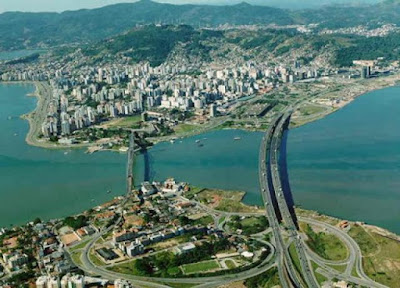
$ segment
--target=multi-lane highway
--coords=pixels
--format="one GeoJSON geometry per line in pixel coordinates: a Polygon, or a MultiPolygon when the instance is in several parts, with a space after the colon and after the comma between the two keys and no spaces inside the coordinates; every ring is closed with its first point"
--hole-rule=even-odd
{"type": "Polygon", "coordinates": [[[280,277],[282,288],[291,287],[300,287],[300,282],[297,276],[296,271],[284,243],[278,218],[278,212],[276,211],[274,195],[270,189],[271,178],[270,161],[270,152],[271,142],[276,128],[279,124],[283,116],[279,116],[274,122],[262,140],[259,156],[259,179],[261,192],[264,202],[270,226],[272,229],[274,238],[274,242],[276,250],[278,271],[280,277]]]}
{"type": "Polygon", "coordinates": [[[283,191],[283,187],[280,170],[279,159],[280,155],[281,139],[282,139],[284,131],[292,113],[290,109],[282,118],[276,128],[272,137],[270,153],[271,153],[270,159],[270,163],[273,187],[270,191],[275,193],[280,213],[291,240],[294,244],[297,252],[301,267],[301,271],[302,277],[306,283],[307,287],[313,288],[319,287],[311,270],[311,265],[308,261],[303,244],[297,230],[297,223],[295,222],[294,215],[292,215],[290,207],[288,205],[287,197],[284,197],[291,191],[283,191]]]}
{"type": "Polygon", "coordinates": [[[282,172],[279,164],[281,143],[284,131],[287,127],[291,114],[291,108],[287,112],[277,118],[264,137],[261,144],[259,160],[259,168],[260,186],[270,224],[273,230],[277,256],[277,264],[281,281],[283,287],[319,287],[314,274],[311,268],[311,260],[317,263],[322,268],[319,268],[320,272],[331,279],[336,278],[344,280],[369,287],[384,288],[385,286],[371,280],[363,271],[361,250],[355,241],[347,234],[336,227],[330,225],[316,220],[305,218],[300,218],[301,221],[321,227],[340,238],[347,246],[349,250],[349,258],[344,261],[337,262],[336,265],[341,264],[347,264],[346,272],[341,273],[329,266],[331,261],[327,261],[318,256],[305,245],[298,231],[297,217],[289,205],[288,196],[289,191],[285,191],[281,178],[282,172]],[[288,248],[292,242],[295,246],[301,267],[300,276],[300,280],[293,265],[292,260],[288,252],[288,248]],[[360,278],[350,275],[354,266],[360,278]],[[288,242],[284,243],[282,233],[289,236],[288,242]],[[278,222],[282,219],[282,223],[278,222]]]}
{"type": "MultiPolygon", "coordinates": [[[[127,275],[106,270],[105,268],[96,266],[90,258],[91,251],[95,244],[101,237],[114,229],[122,220],[122,216],[110,227],[101,231],[95,235],[92,238],[83,250],[80,268],[89,273],[95,275],[99,275],[107,279],[113,280],[118,279],[124,279],[138,285],[142,285],[148,287],[163,288],[169,286],[159,283],[196,283],[205,287],[216,287],[223,284],[250,278],[263,273],[267,271],[276,265],[273,260],[275,253],[275,248],[270,244],[265,242],[264,244],[270,247],[271,253],[257,266],[251,269],[238,273],[212,277],[194,278],[183,278],[179,279],[173,278],[162,278],[140,277],[133,275],[127,275]]],[[[127,195],[120,205],[119,212],[122,215],[122,209],[128,198],[127,196],[131,193],[133,185],[133,169],[132,169],[134,158],[134,136],[131,132],[126,171],[127,185],[127,195]]],[[[238,215],[235,213],[229,213],[219,212],[227,216],[238,215]]],[[[248,213],[249,216],[259,215],[260,214],[248,213]]]]}
{"type": "MultiPolygon", "coordinates": [[[[259,157],[259,178],[261,191],[273,237],[272,241],[274,248],[268,242],[263,243],[270,247],[272,252],[262,263],[251,269],[232,275],[226,275],[211,277],[174,279],[176,278],[158,278],[142,277],[117,273],[96,266],[90,259],[90,251],[101,237],[113,229],[122,221],[122,216],[112,226],[96,234],[84,249],[81,259],[82,263],[80,268],[89,273],[102,276],[111,280],[121,278],[138,285],[144,285],[148,287],[162,288],[169,287],[162,283],[183,283],[198,284],[197,287],[215,287],[235,281],[247,279],[261,274],[275,266],[277,266],[282,288],[303,287],[318,287],[314,274],[310,268],[312,260],[319,265],[318,272],[330,278],[338,278],[369,287],[384,288],[385,286],[374,282],[366,276],[362,268],[362,258],[361,251],[356,242],[344,232],[337,228],[328,224],[308,218],[298,218],[303,222],[319,226],[340,238],[349,247],[349,258],[335,263],[323,259],[309,249],[304,243],[297,229],[296,217],[291,211],[283,188],[279,163],[281,141],[284,130],[290,118],[291,111],[279,116],[273,123],[261,142],[259,157]],[[288,249],[290,243],[295,245],[300,264],[301,271],[297,271],[288,249]],[[345,272],[341,273],[332,268],[329,264],[348,264],[345,272]],[[360,278],[350,275],[354,266],[360,278]]],[[[127,165],[127,196],[132,192],[133,181],[134,138],[133,132],[130,137],[127,165]]],[[[197,203],[212,214],[222,216],[243,215],[239,213],[228,213],[217,211],[197,203]]],[[[120,206],[119,212],[121,216],[122,210],[128,198],[126,197],[120,206]]],[[[249,216],[255,214],[249,212],[249,216]]]]}

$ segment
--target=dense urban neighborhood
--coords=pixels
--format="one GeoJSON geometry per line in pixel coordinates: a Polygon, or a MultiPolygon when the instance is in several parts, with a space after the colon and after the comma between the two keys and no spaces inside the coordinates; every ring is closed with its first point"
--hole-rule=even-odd
{"type": "MultiPolygon", "coordinates": [[[[312,10],[287,10],[243,3],[230,6],[164,4],[146,0],[129,4],[119,4],[96,9],[43,14],[8,12],[0,15],[0,51],[30,50],[27,55],[0,60],[0,85],[33,84],[38,102],[35,110],[20,117],[30,122],[26,141],[29,145],[52,149],[84,149],[88,154],[108,150],[126,155],[125,191],[107,191],[109,201],[101,204],[92,198],[93,207],[76,215],[61,214],[53,219],[35,218],[26,223],[0,228],[0,287],[76,288],[91,287],[155,287],[236,287],[241,288],[296,287],[400,287],[400,237],[390,231],[359,221],[344,220],[300,208],[293,200],[286,161],[286,130],[313,122],[341,109],[361,95],[374,90],[398,85],[400,81],[399,24],[400,6],[398,1],[384,1],[380,4],[328,7],[312,10]],[[142,183],[135,183],[137,156],[163,141],[175,145],[184,138],[223,129],[236,129],[260,132],[260,143],[257,162],[257,187],[261,201],[259,205],[244,204],[248,191],[195,186],[170,170],[168,179],[146,175],[142,183]],[[8,23],[14,23],[14,33],[5,30],[8,23]]],[[[63,174],[64,185],[68,185],[75,179],[63,174]]],[[[198,149],[204,146],[204,139],[193,141],[198,149]]],[[[11,122],[15,117],[10,113],[3,120],[11,122]]],[[[242,137],[236,136],[232,142],[240,143],[242,137]]]]}

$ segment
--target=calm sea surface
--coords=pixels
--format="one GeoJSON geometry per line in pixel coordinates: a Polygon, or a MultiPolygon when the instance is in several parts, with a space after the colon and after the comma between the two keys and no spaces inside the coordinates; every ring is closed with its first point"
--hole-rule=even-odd
{"type": "Polygon", "coordinates": [[[109,152],[87,155],[81,150],[49,150],[33,147],[26,144],[25,137],[29,128],[28,122],[18,118],[23,114],[33,110],[36,106],[37,98],[25,96],[34,91],[34,87],[30,85],[21,85],[0,85],[0,130],[1,134],[0,153],[0,227],[12,224],[20,224],[39,216],[46,219],[76,213],[111,199],[116,195],[122,194],[124,190],[124,155],[109,152]],[[112,190],[112,194],[107,194],[107,190],[112,190]]]}
{"type": "MultiPolygon", "coordinates": [[[[295,203],[305,208],[314,209],[339,217],[369,222],[400,233],[400,128],[400,88],[390,88],[364,95],[343,109],[323,119],[288,132],[288,162],[290,179],[295,203]]],[[[19,119],[20,115],[33,110],[37,99],[25,96],[35,89],[30,85],[0,85],[0,128],[1,133],[0,152],[0,226],[22,223],[38,216],[44,218],[59,217],[79,212],[124,193],[125,154],[103,152],[89,155],[80,150],[53,151],[29,146],[24,140],[29,127],[27,122],[19,119]],[[107,195],[106,190],[113,190],[107,195]]],[[[262,134],[235,130],[216,131],[170,143],[160,143],[148,151],[147,155],[139,155],[135,165],[136,184],[147,178],[160,181],[170,176],[203,187],[248,191],[245,201],[250,204],[260,204],[257,168],[258,151],[262,134]],[[234,137],[240,137],[241,141],[235,141],[234,137]],[[195,140],[200,140],[201,146],[195,140]]]]}

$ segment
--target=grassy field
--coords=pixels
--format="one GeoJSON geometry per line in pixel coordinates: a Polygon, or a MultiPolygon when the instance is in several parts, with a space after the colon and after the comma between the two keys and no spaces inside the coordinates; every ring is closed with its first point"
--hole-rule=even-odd
{"type": "Polygon", "coordinates": [[[76,265],[81,266],[82,266],[81,255],[83,255],[79,252],[72,252],[71,255],[72,260],[76,265]]]}
{"type": "Polygon", "coordinates": [[[222,211],[227,212],[255,213],[259,212],[264,214],[263,210],[250,206],[246,205],[241,202],[245,194],[244,192],[232,191],[228,191],[208,189],[204,189],[199,193],[197,195],[197,199],[211,208],[222,211]]]}
{"type": "Polygon", "coordinates": [[[141,115],[134,115],[136,116],[132,116],[120,118],[102,124],[102,126],[109,128],[133,128],[135,129],[140,128],[140,123],[142,119],[141,120],[141,115]]]}
{"type": "Polygon", "coordinates": [[[212,216],[208,215],[209,216],[206,216],[196,220],[195,221],[193,224],[196,225],[201,225],[206,226],[210,224],[214,223],[214,220],[212,216]]]}
{"type": "MultiPolygon", "coordinates": [[[[295,245],[293,242],[289,247],[289,254],[297,271],[298,274],[302,280],[303,283],[305,283],[304,279],[302,275],[302,271],[299,257],[296,250],[295,245]]],[[[305,285],[304,287],[306,287],[305,285]]]]}
{"type": "Polygon", "coordinates": [[[363,255],[363,267],[365,272],[371,279],[390,287],[399,287],[400,279],[400,242],[383,236],[367,228],[365,229],[362,227],[354,224],[349,233],[350,235],[359,245],[363,255]]]}
{"type": "Polygon", "coordinates": [[[95,252],[90,252],[89,257],[90,259],[93,263],[94,264],[97,266],[104,266],[105,264],[98,256],[93,253],[95,252]]]}
{"type": "Polygon", "coordinates": [[[236,265],[234,261],[232,260],[226,260],[225,263],[228,268],[228,269],[232,269],[236,268],[236,265]]]}
{"type": "Polygon", "coordinates": [[[293,261],[293,263],[296,269],[300,274],[301,272],[301,266],[299,258],[294,244],[291,244],[289,247],[289,253],[293,261]]]}
{"type": "Polygon", "coordinates": [[[320,106],[309,104],[303,106],[299,109],[302,115],[306,115],[306,116],[320,113],[326,110],[325,108],[320,106]]]}
{"type": "Polygon", "coordinates": [[[190,133],[200,128],[198,125],[186,124],[180,124],[176,126],[173,129],[177,135],[183,134],[190,133]]]}
{"type": "Polygon", "coordinates": [[[206,189],[198,187],[192,186],[190,186],[190,191],[186,191],[184,192],[184,196],[189,199],[194,199],[192,198],[196,196],[195,195],[199,194],[202,191],[206,189]]]}
{"type": "Polygon", "coordinates": [[[202,273],[219,269],[221,268],[219,263],[215,260],[209,260],[211,261],[207,261],[190,264],[185,265],[181,266],[182,269],[185,274],[202,273]]]}
{"type": "MultiPolygon", "coordinates": [[[[280,287],[280,283],[278,271],[276,267],[274,267],[269,270],[257,276],[245,280],[244,285],[248,288],[258,288],[262,287],[265,288],[280,287]]],[[[240,287],[242,286],[238,286],[236,287],[240,287]]]]}
{"type": "Polygon", "coordinates": [[[300,223],[300,227],[302,231],[306,234],[308,238],[307,243],[310,248],[321,257],[328,260],[343,260],[347,259],[348,255],[348,250],[346,246],[340,239],[333,235],[323,232],[317,232],[309,225],[304,223],[300,223]]]}
{"type": "Polygon", "coordinates": [[[299,216],[305,217],[317,220],[323,222],[327,223],[334,226],[338,224],[340,222],[338,219],[328,216],[319,214],[318,212],[309,210],[305,210],[300,208],[296,208],[296,214],[299,216]]]}
{"type": "Polygon", "coordinates": [[[125,274],[138,275],[138,274],[135,267],[136,260],[132,260],[132,261],[127,262],[110,267],[107,267],[107,271],[108,270],[118,273],[125,274]]]}
{"type": "Polygon", "coordinates": [[[71,252],[74,252],[78,250],[82,249],[89,243],[90,239],[85,241],[84,241],[71,248],[70,249],[71,252]]]}
{"type": "Polygon", "coordinates": [[[347,267],[347,265],[326,265],[336,270],[341,273],[344,273],[347,267]]]}
{"type": "Polygon", "coordinates": [[[170,287],[175,288],[189,288],[193,287],[198,286],[198,284],[192,283],[179,283],[167,282],[162,283],[170,287]]]}
{"type": "Polygon", "coordinates": [[[325,276],[322,275],[315,271],[319,268],[319,265],[312,261],[311,262],[312,266],[316,280],[317,280],[318,284],[322,286],[323,283],[328,280],[325,276]]]}
{"type": "Polygon", "coordinates": [[[242,219],[238,216],[233,216],[230,222],[228,222],[228,226],[233,230],[235,231],[239,229],[242,230],[244,235],[250,235],[254,234],[259,233],[266,230],[269,226],[268,222],[265,216],[261,216],[257,217],[256,216],[248,217],[242,219]]]}

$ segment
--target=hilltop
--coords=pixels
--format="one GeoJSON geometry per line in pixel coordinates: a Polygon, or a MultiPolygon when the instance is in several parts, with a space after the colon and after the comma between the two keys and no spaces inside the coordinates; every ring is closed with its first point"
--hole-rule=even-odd
{"type": "Polygon", "coordinates": [[[353,60],[362,59],[375,59],[383,56],[389,61],[398,59],[398,44],[400,40],[400,33],[392,33],[384,37],[375,37],[369,38],[352,35],[326,35],[304,34],[299,32],[295,29],[242,29],[238,28],[225,30],[196,29],[187,25],[148,25],[135,28],[123,34],[91,44],[82,46],[82,51],[85,56],[89,56],[92,61],[104,61],[108,57],[120,55],[127,57],[134,63],[148,61],[153,66],[157,66],[168,60],[173,60],[174,57],[185,58],[192,63],[199,61],[226,63],[231,60],[242,61],[252,60],[263,61],[274,59],[286,59],[299,60],[303,65],[307,65],[312,61],[318,62],[324,66],[329,65],[341,67],[346,66],[351,66],[353,60]]]}
{"type": "Polygon", "coordinates": [[[357,7],[344,7],[340,6],[324,7],[320,9],[294,11],[264,6],[251,5],[244,2],[236,5],[226,6],[198,5],[175,5],[155,2],[148,0],[142,0],[134,3],[117,4],[95,9],[87,10],[69,11],[61,13],[37,13],[7,12],[0,15],[0,50],[9,50],[30,47],[45,47],[75,43],[92,43],[127,31],[139,25],[156,24],[184,24],[196,27],[214,27],[222,25],[267,25],[271,24],[284,25],[318,23],[320,28],[350,27],[360,25],[368,25],[373,26],[379,23],[389,23],[400,24],[400,8],[399,1],[390,0],[382,3],[357,7]]]}

